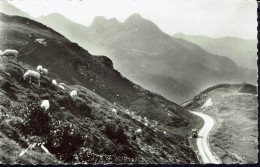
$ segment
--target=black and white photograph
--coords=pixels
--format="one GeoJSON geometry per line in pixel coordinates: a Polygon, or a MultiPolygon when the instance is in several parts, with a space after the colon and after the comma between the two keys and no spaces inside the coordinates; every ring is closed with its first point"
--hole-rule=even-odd
{"type": "Polygon", "coordinates": [[[258,2],[254,0],[0,0],[0,164],[109,164],[254,164],[258,164],[258,64],[257,46],[258,42],[258,2]]]}

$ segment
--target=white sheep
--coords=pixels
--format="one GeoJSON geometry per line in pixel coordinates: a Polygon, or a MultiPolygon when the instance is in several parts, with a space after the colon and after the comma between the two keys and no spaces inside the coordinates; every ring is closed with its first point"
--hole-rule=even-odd
{"type": "Polygon", "coordinates": [[[64,90],[66,88],[64,86],[66,85],[63,83],[59,83],[57,86],[62,89],[64,90]]]}
{"type": "Polygon", "coordinates": [[[37,71],[41,73],[43,69],[44,68],[40,65],[38,65],[36,69],[37,69],[37,71]]]}
{"type": "Polygon", "coordinates": [[[10,49],[6,49],[4,52],[2,52],[1,56],[14,56],[17,61],[18,51],[10,49]]]}
{"type": "Polygon", "coordinates": [[[56,86],[58,85],[56,80],[52,80],[52,84],[56,86]]]}
{"type": "Polygon", "coordinates": [[[38,84],[40,87],[40,73],[32,70],[28,70],[23,76],[24,81],[25,80],[29,77],[29,83],[31,83],[31,78],[33,77],[38,79],[38,84]]]}
{"type": "Polygon", "coordinates": [[[65,87],[61,85],[58,85],[58,87],[64,90],[65,90],[65,87]]]}
{"type": "Polygon", "coordinates": [[[166,131],[162,132],[165,134],[166,134],[166,131]]]}
{"type": "Polygon", "coordinates": [[[50,105],[49,100],[43,100],[41,104],[41,108],[42,108],[46,111],[49,109],[50,105]]]}
{"type": "Polygon", "coordinates": [[[72,98],[76,98],[77,96],[77,90],[72,90],[70,94],[70,95],[72,98]]]}
{"type": "Polygon", "coordinates": [[[59,83],[59,85],[65,86],[67,84],[63,83],[59,83]]]}
{"type": "Polygon", "coordinates": [[[140,128],[136,130],[135,133],[142,133],[142,130],[140,128]]]}
{"type": "Polygon", "coordinates": [[[43,67],[42,72],[43,74],[47,75],[48,73],[48,69],[44,68],[43,67]]]}
{"type": "Polygon", "coordinates": [[[148,123],[144,123],[145,126],[148,126],[148,123]]]}
{"type": "Polygon", "coordinates": [[[117,115],[117,110],[113,108],[112,111],[114,113],[117,115]]]}

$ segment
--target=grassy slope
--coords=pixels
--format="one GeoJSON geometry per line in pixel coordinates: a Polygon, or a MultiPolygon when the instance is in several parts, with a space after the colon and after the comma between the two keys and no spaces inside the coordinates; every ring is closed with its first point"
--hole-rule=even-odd
{"type": "MultiPolygon", "coordinates": [[[[112,61],[103,56],[93,56],[76,44],[69,41],[61,35],[41,24],[22,17],[12,17],[1,15],[0,29],[1,33],[1,49],[12,48],[19,50],[20,55],[18,64],[5,58],[0,59],[1,113],[1,132],[3,140],[17,143],[13,146],[9,145],[9,154],[1,154],[0,160],[4,163],[12,163],[16,162],[23,163],[55,163],[59,160],[63,162],[104,163],[136,162],[157,163],[188,163],[197,162],[195,155],[188,145],[186,137],[190,129],[199,119],[190,114],[174,103],[169,101],[158,95],[148,91],[126,79],[113,69],[112,61]],[[37,154],[41,154],[44,160],[34,159],[30,156],[24,156],[22,161],[17,157],[17,153],[34,141],[47,141],[46,146],[54,156],[46,157],[41,150],[36,150],[37,154]],[[36,84],[30,85],[22,79],[22,75],[26,70],[35,68],[37,64],[41,64],[49,69],[49,77],[43,77],[40,89],[36,84]],[[159,130],[154,132],[152,126],[145,127],[142,123],[138,122],[134,116],[130,116],[125,113],[126,109],[133,111],[138,115],[146,116],[151,124],[152,120],[156,120],[160,123],[154,126],[159,130]],[[44,113],[38,108],[40,101],[47,98],[51,100],[51,107],[48,113],[44,113]],[[67,91],[59,90],[51,85],[51,78],[67,84],[67,91]],[[37,38],[46,38],[47,48],[33,41],[35,39],[28,36],[32,34],[37,38]],[[75,102],[70,98],[68,92],[73,89],[78,89],[79,97],[75,102]],[[38,126],[38,116],[34,117],[35,112],[50,120],[38,126]],[[134,130],[141,128],[145,132],[138,136],[134,136],[134,130]],[[111,113],[112,108],[116,108],[120,111],[117,116],[111,113]],[[168,134],[163,135],[164,129],[168,134]],[[111,104],[115,102],[116,106],[111,104]]],[[[5,146],[2,150],[7,151],[5,146]]]]}
{"type": "Polygon", "coordinates": [[[258,143],[257,138],[258,134],[257,113],[257,106],[256,87],[252,85],[246,84],[229,85],[218,85],[214,87],[208,89],[203,92],[197,96],[193,99],[194,101],[187,106],[188,109],[195,110],[200,110],[212,116],[217,121],[217,125],[210,137],[210,142],[212,150],[220,157],[223,163],[253,163],[257,162],[257,149],[258,143]],[[211,109],[209,108],[201,110],[199,107],[203,105],[207,98],[211,97],[213,104],[213,108],[211,109]]]}

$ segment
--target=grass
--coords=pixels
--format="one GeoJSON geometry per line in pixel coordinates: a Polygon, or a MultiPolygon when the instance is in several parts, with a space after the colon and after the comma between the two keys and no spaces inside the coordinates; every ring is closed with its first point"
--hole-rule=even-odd
{"type": "Polygon", "coordinates": [[[196,156],[189,146],[187,141],[184,137],[171,132],[166,126],[155,125],[159,130],[155,133],[151,127],[145,127],[142,123],[138,122],[132,117],[127,115],[123,107],[115,106],[103,98],[85,88],[78,86],[68,86],[66,91],[57,88],[51,85],[51,78],[44,76],[41,80],[41,85],[40,89],[34,80],[31,85],[21,79],[22,71],[26,71],[20,64],[10,60],[1,58],[2,65],[5,66],[5,72],[1,71],[1,75],[0,86],[1,86],[0,95],[1,122],[0,124],[2,137],[2,141],[0,161],[4,163],[20,163],[24,164],[69,163],[192,163],[197,162],[196,156]],[[21,151],[34,142],[46,142],[45,146],[51,152],[50,156],[44,153],[41,149],[37,148],[30,150],[22,157],[17,157],[21,151]],[[47,113],[39,107],[41,100],[48,98],[51,106],[47,113]],[[79,91],[77,100],[72,100],[67,92],[75,88],[79,91]],[[134,131],[141,127],[143,131],[142,135],[135,135],[134,131]],[[112,107],[118,109],[118,114],[114,115],[111,111],[112,107]],[[162,134],[165,129],[167,131],[167,135],[162,134]],[[13,90],[15,98],[11,96],[13,90]]]}

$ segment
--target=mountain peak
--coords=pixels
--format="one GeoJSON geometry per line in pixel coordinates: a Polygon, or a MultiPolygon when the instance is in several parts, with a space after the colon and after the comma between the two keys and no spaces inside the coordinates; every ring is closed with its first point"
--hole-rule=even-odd
{"type": "Polygon", "coordinates": [[[92,24],[93,25],[97,25],[106,23],[108,20],[109,19],[107,19],[103,16],[96,16],[93,21],[92,24]]]}
{"type": "Polygon", "coordinates": [[[142,18],[140,14],[136,13],[132,14],[129,18],[138,18],[138,19],[142,18]]]}
{"type": "Polygon", "coordinates": [[[133,14],[126,19],[125,23],[130,22],[134,22],[142,20],[146,20],[142,18],[140,14],[136,13],[133,14]]]}
{"type": "Polygon", "coordinates": [[[39,19],[46,18],[59,19],[68,19],[66,17],[59,13],[52,13],[47,15],[43,15],[39,17],[37,18],[39,19]]]}

